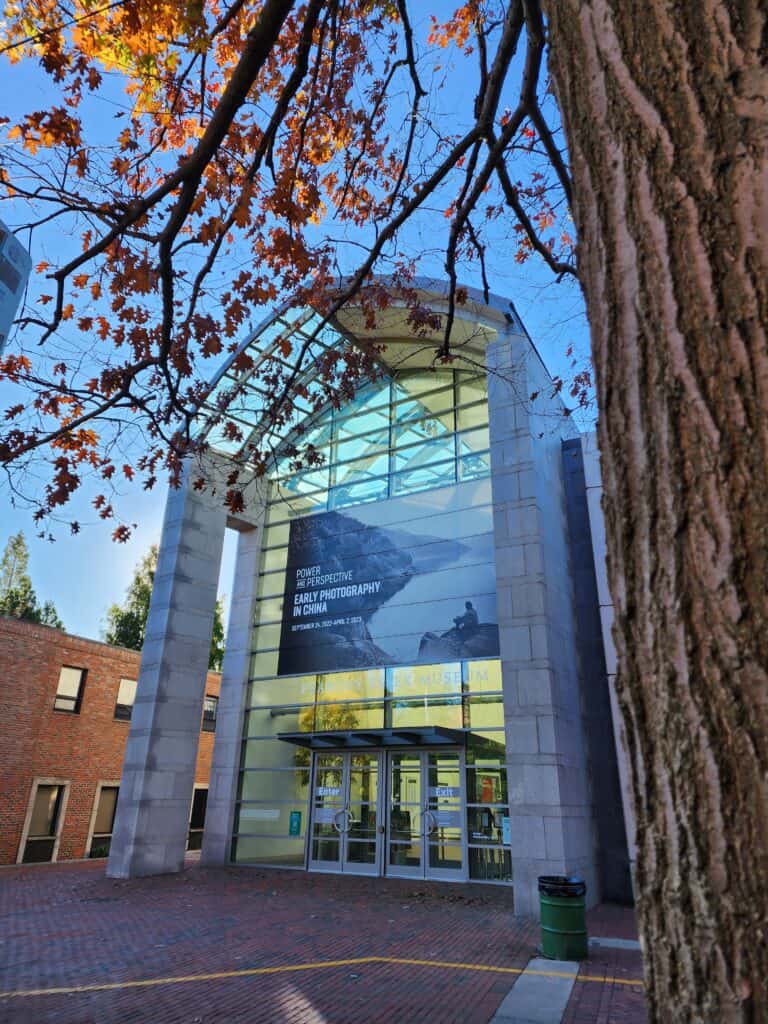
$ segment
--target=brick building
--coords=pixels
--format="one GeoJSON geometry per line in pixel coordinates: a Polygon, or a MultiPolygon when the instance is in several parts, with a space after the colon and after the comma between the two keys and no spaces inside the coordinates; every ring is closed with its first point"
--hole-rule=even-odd
{"type": "MultiPolygon", "coordinates": [[[[49,627],[0,616],[0,864],[105,856],[108,851],[141,657],[140,653],[71,635],[49,627]]],[[[189,848],[200,847],[212,753],[220,679],[219,673],[208,672],[205,706],[197,755],[194,795],[190,819],[189,848]]]]}

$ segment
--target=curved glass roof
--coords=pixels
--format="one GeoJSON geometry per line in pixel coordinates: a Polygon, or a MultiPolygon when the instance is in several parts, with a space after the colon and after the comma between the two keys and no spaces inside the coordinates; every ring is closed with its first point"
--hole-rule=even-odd
{"type": "MultiPolygon", "coordinates": [[[[201,407],[202,429],[198,437],[220,455],[252,462],[257,453],[274,459],[291,447],[307,444],[306,423],[331,404],[344,400],[335,390],[344,364],[343,352],[366,356],[373,375],[395,376],[401,370],[411,371],[436,366],[435,353],[444,340],[441,327],[416,330],[409,322],[409,306],[394,293],[392,304],[377,314],[375,326],[370,326],[360,305],[351,304],[326,323],[316,310],[287,302],[261,323],[222,367],[201,407]],[[284,396],[277,413],[276,395],[284,396]]],[[[479,292],[468,290],[468,301],[456,308],[451,336],[452,368],[484,369],[486,345],[509,325],[524,331],[511,303],[493,295],[487,304],[479,292]]],[[[447,312],[446,285],[421,279],[414,284],[421,305],[440,322],[447,312]]],[[[366,386],[363,379],[357,393],[366,386]]]]}

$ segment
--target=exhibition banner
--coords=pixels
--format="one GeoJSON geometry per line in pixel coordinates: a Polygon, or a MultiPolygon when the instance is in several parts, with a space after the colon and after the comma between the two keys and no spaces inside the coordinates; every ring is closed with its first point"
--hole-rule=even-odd
{"type": "Polygon", "coordinates": [[[489,482],[484,480],[294,520],[290,528],[278,669],[278,675],[326,672],[401,664],[427,663],[499,656],[492,521],[489,482]]]}

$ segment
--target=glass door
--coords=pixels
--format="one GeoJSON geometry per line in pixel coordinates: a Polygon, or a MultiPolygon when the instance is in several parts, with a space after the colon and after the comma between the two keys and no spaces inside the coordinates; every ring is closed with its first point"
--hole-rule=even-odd
{"type": "Polygon", "coordinates": [[[381,754],[377,752],[315,754],[309,861],[310,870],[364,874],[380,874],[382,838],[378,832],[380,788],[379,782],[381,754]]]}
{"type": "Polygon", "coordinates": [[[396,876],[464,881],[467,876],[467,864],[463,756],[461,751],[397,751],[388,755],[387,873],[396,876]]]}

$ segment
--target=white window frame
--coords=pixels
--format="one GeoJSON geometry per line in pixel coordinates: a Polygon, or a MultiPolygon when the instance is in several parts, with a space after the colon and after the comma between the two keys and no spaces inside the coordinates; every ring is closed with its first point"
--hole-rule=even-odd
{"type": "Polygon", "coordinates": [[[20,842],[17,853],[16,864],[22,864],[24,852],[29,834],[36,796],[39,787],[49,785],[62,787],[62,794],[51,860],[43,863],[53,863],[57,861],[60,843],[68,802],[71,782],[67,779],[48,777],[35,777],[32,781],[29,799],[20,842]]]}
{"type": "Polygon", "coordinates": [[[96,820],[101,794],[102,788],[120,788],[120,779],[116,780],[101,780],[97,781],[95,794],[90,818],[84,855],[86,859],[90,857],[94,834],[96,820]]]}

